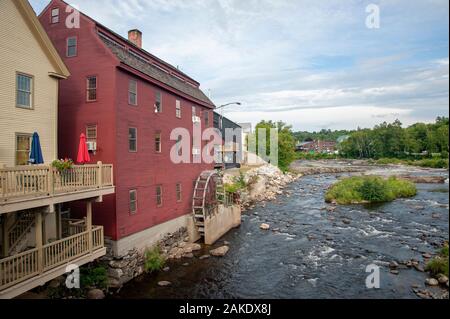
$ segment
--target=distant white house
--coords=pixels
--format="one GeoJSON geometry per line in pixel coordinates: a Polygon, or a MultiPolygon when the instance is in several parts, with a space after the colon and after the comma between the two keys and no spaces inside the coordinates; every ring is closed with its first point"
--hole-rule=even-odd
{"type": "Polygon", "coordinates": [[[252,132],[252,124],[250,123],[237,123],[242,129],[242,144],[244,152],[246,149],[247,151],[247,143],[248,137],[252,132]]]}

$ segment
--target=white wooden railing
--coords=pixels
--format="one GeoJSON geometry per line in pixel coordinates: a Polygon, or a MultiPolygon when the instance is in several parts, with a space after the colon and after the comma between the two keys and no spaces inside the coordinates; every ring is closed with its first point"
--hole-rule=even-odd
{"type": "Polygon", "coordinates": [[[113,166],[109,164],[102,164],[100,161],[98,164],[90,165],[73,166],[72,168],[64,171],[59,171],[51,166],[21,166],[9,168],[0,168],[0,204],[9,202],[27,197],[39,197],[52,196],[59,194],[68,193],[92,189],[98,189],[113,186],[113,166]]]}
{"type": "Polygon", "coordinates": [[[39,274],[38,255],[38,249],[34,249],[0,260],[0,290],[14,285],[20,282],[39,274]]]}
{"type": "Polygon", "coordinates": [[[52,269],[65,264],[104,247],[104,235],[102,226],[93,226],[91,232],[87,231],[56,241],[43,246],[42,249],[35,248],[13,256],[5,258],[0,260],[0,291],[30,278],[41,274],[52,269]],[[91,244],[88,243],[91,236],[91,244]]]}
{"type": "Polygon", "coordinates": [[[86,230],[86,219],[62,219],[61,223],[62,225],[62,234],[65,238],[66,237],[72,236],[83,232],[86,230]]]}

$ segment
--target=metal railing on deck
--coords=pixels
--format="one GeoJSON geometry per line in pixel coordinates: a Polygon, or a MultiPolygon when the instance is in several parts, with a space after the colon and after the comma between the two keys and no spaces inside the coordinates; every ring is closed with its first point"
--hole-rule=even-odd
{"type": "Polygon", "coordinates": [[[9,168],[0,168],[0,204],[27,197],[39,197],[52,196],[56,194],[68,193],[91,189],[93,190],[113,186],[113,165],[109,164],[103,164],[99,162],[98,164],[90,165],[73,166],[70,170],[59,171],[51,166],[21,166],[9,168]]]}

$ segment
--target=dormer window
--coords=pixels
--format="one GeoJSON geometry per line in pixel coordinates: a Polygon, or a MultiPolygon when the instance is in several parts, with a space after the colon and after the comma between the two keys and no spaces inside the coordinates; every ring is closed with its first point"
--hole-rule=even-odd
{"type": "Polygon", "coordinates": [[[59,23],[59,8],[54,8],[53,10],[52,8],[51,15],[51,23],[54,24],[59,23]]]}

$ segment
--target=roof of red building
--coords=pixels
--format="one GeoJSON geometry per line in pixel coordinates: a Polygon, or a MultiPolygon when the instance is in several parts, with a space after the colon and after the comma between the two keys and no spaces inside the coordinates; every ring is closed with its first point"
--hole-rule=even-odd
{"type": "Polygon", "coordinates": [[[105,44],[120,61],[128,66],[141,72],[173,88],[179,91],[205,103],[214,108],[214,103],[197,87],[179,79],[155,66],[151,63],[143,60],[130,53],[128,50],[104,37],[100,37],[105,44]]]}
{"type": "MultiPolygon", "coordinates": [[[[127,39],[80,11],[82,15],[96,24],[98,28],[109,33],[114,37],[125,43],[144,56],[148,57],[149,60],[153,60],[160,64],[165,68],[168,68],[171,72],[165,72],[163,68],[156,67],[152,62],[143,60],[132,54],[126,48],[119,45],[113,41],[108,41],[108,38],[100,37],[100,38],[118,59],[124,64],[145,74],[174,89],[206,104],[213,108],[215,107],[214,103],[203,93],[199,87],[199,83],[181,71],[177,68],[137,46],[127,39]],[[179,78],[171,74],[172,72],[180,74],[179,78]],[[182,80],[183,77],[189,80],[182,80]],[[189,83],[190,80],[192,84],[189,83]]],[[[46,11],[55,0],[49,3],[43,12],[46,11]]],[[[67,5],[69,5],[65,0],[58,0],[67,5]]]]}

